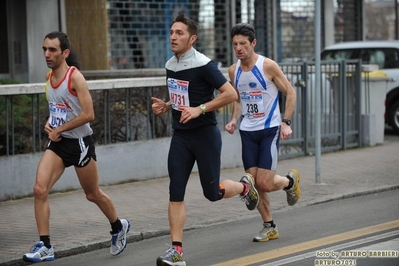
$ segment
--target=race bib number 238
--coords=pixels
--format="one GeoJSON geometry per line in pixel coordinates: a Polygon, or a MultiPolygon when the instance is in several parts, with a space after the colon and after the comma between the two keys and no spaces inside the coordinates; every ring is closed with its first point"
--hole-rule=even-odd
{"type": "Polygon", "coordinates": [[[240,93],[241,103],[244,116],[248,118],[261,118],[265,116],[265,113],[261,110],[265,109],[263,107],[263,99],[262,92],[260,91],[246,91],[240,93]]]}

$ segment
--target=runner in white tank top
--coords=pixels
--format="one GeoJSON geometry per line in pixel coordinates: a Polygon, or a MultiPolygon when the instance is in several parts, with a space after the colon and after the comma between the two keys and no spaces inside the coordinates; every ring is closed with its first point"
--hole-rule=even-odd
{"type": "Polygon", "coordinates": [[[263,221],[263,227],[259,234],[252,239],[257,243],[279,238],[279,234],[270,210],[270,201],[266,193],[284,189],[286,192],[288,204],[292,206],[298,201],[301,195],[299,184],[300,178],[299,172],[295,169],[291,169],[285,177],[276,174],[278,157],[279,141],[288,139],[292,132],[290,125],[296,102],[296,93],[276,62],[268,58],[261,56],[254,51],[257,42],[254,29],[250,24],[241,23],[234,26],[231,30],[232,42],[238,61],[229,68],[229,76],[239,95],[238,101],[234,102],[231,121],[226,125],[226,129],[229,133],[233,134],[238,125],[238,121],[241,117],[240,132],[242,144],[242,157],[245,171],[255,177],[255,185],[259,193],[259,202],[258,209],[263,221]],[[284,119],[281,120],[279,104],[279,91],[286,95],[284,119]]]}
{"type": "Polygon", "coordinates": [[[85,78],[75,67],[69,67],[66,60],[70,53],[71,46],[68,36],[62,32],[54,31],[45,36],[42,47],[47,66],[51,69],[46,86],[46,95],[48,100],[50,115],[43,130],[48,134],[49,143],[41,158],[36,171],[36,181],[33,189],[34,199],[36,224],[39,235],[39,240],[32,247],[29,252],[24,254],[23,260],[29,262],[54,261],[54,249],[50,242],[50,211],[48,195],[53,186],[60,178],[66,167],[73,166],[86,197],[86,199],[96,204],[106,217],[110,224],[111,230],[111,243],[110,251],[111,255],[118,255],[126,248],[126,235],[130,227],[130,222],[126,219],[119,219],[112,201],[99,187],[99,177],[96,159],[94,143],[91,135],[92,131],[89,124],[94,118],[93,102],[85,78]]]}

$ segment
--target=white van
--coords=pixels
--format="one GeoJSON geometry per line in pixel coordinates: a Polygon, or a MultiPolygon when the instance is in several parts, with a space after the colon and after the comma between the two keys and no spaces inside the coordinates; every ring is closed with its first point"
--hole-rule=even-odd
{"type": "Polygon", "coordinates": [[[399,134],[399,40],[394,40],[390,41],[359,41],[338,43],[327,47],[324,49],[321,55],[321,60],[362,59],[362,64],[375,64],[379,66],[379,69],[386,73],[389,78],[393,81],[388,83],[385,107],[386,108],[385,115],[385,122],[394,129],[397,134],[399,134]]]}

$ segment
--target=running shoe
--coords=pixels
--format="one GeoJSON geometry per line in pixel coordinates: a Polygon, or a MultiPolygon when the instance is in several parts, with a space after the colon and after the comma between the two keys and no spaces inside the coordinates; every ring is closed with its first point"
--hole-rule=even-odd
{"type": "Polygon", "coordinates": [[[23,260],[26,262],[37,262],[48,261],[52,261],[55,259],[54,256],[54,251],[53,247],[47,248],[42,241],[37,241],[31,248],[29,253],[27,253],[23,256],[23,260]]]}
{"type": "Polygon", "coordinates": [[[168,266],[166,265],[173,266],[186,266],[186,264],[184,260],[183,259],[183,253],[181,254],[177,251],[175,247],[172,246],[167,250],[165,255],[163,256],[158,257],[156,263],[157,266],[168,266]]]}
{"type": "Polygon", "coordinates": [[[279,238],[279,233],[277,229],[277,227],[270,227],[272,226],[268,223],[264,223],[263,225],[263,229],[260,231],[259,235],[255,236],[253,239],[254,242],[265,242],[269,240],[273,240],[279,238]]]}
{"type": "Polygon", "coordinates": [[[111,233],[112,237],[111,238],[111,244],[110,251],[111,255],[115,256],[120,254],[125,248],[127,243],[127,238],[126,236],[130,229],[130,222],[126,219],[121,219],[122,227],[122,229],[116,234],[112,234],[112,231],[111,233]]]}
{"type": "Polygon", "coordinates": [[[241,199],[245,202],[246,205],[249,210],[254,210],[257,206],[259,202],[259,196],[257,191],[255,187],[255,183],[254,179],[251,174],[247,173],[241,178],[240,182],[247,184],[249,188],[246,194],[242,196],[240,194],[241,199]]]}
{"type": "Polygon", "coordinates": [[[301,190],[299,186],[300,179],[300,175],[297,169],[291,169],[288,173],[287,177],[288,176],[292,178],[294,182],[292,188],[288,190],[285,190],[287,195],[287,201],[289,206],[292,206],[296,204],[299,200],[301,196],[301,190]]]}

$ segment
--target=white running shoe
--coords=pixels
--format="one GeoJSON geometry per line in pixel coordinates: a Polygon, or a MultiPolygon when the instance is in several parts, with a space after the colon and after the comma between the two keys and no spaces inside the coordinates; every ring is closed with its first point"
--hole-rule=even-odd
{"type": "Polygon", "coordinates": [[[23,260],[26,262],[41,262],[46,260],[47,261],[52,261],[55,259],[54,256],[54,251],[53,247],[47,248],[42,241],[37,241],[31,248],[29,253],[27,253],[23,256],[23,260]]]}
{"type": "Polygon", "coordinates": [[[157,266],[186,266],[186,264],[183,258],[183,254],[180,254],[176,249],[176,248],[172,246],[167,250],[165,255],[163,256],[158,257],[156,263],[157,266]]]}
{"type": "Polygon", "coordinates": [[[126,219],[120,219],[120,220],[122,224],[122,229],[116,234],[112,234],[111,232],[112,237],[111,238],[111,244],[110,251],[111,255],[115,256],[120,254],[125,248],[127,243],[127,239],[126,236],[130,229],[130,222],[126,219]]]}
{"type": "Polygon", "coordinates": [[[258,235],[253,238],[253,241],[256,242],[265,242],[269,240],[273,240],[279,238],[279,233],[277,229],[277,225],[275,228],[271,227],[269,223],[264,223],[263,226],[263,228],[258,235]]]}

